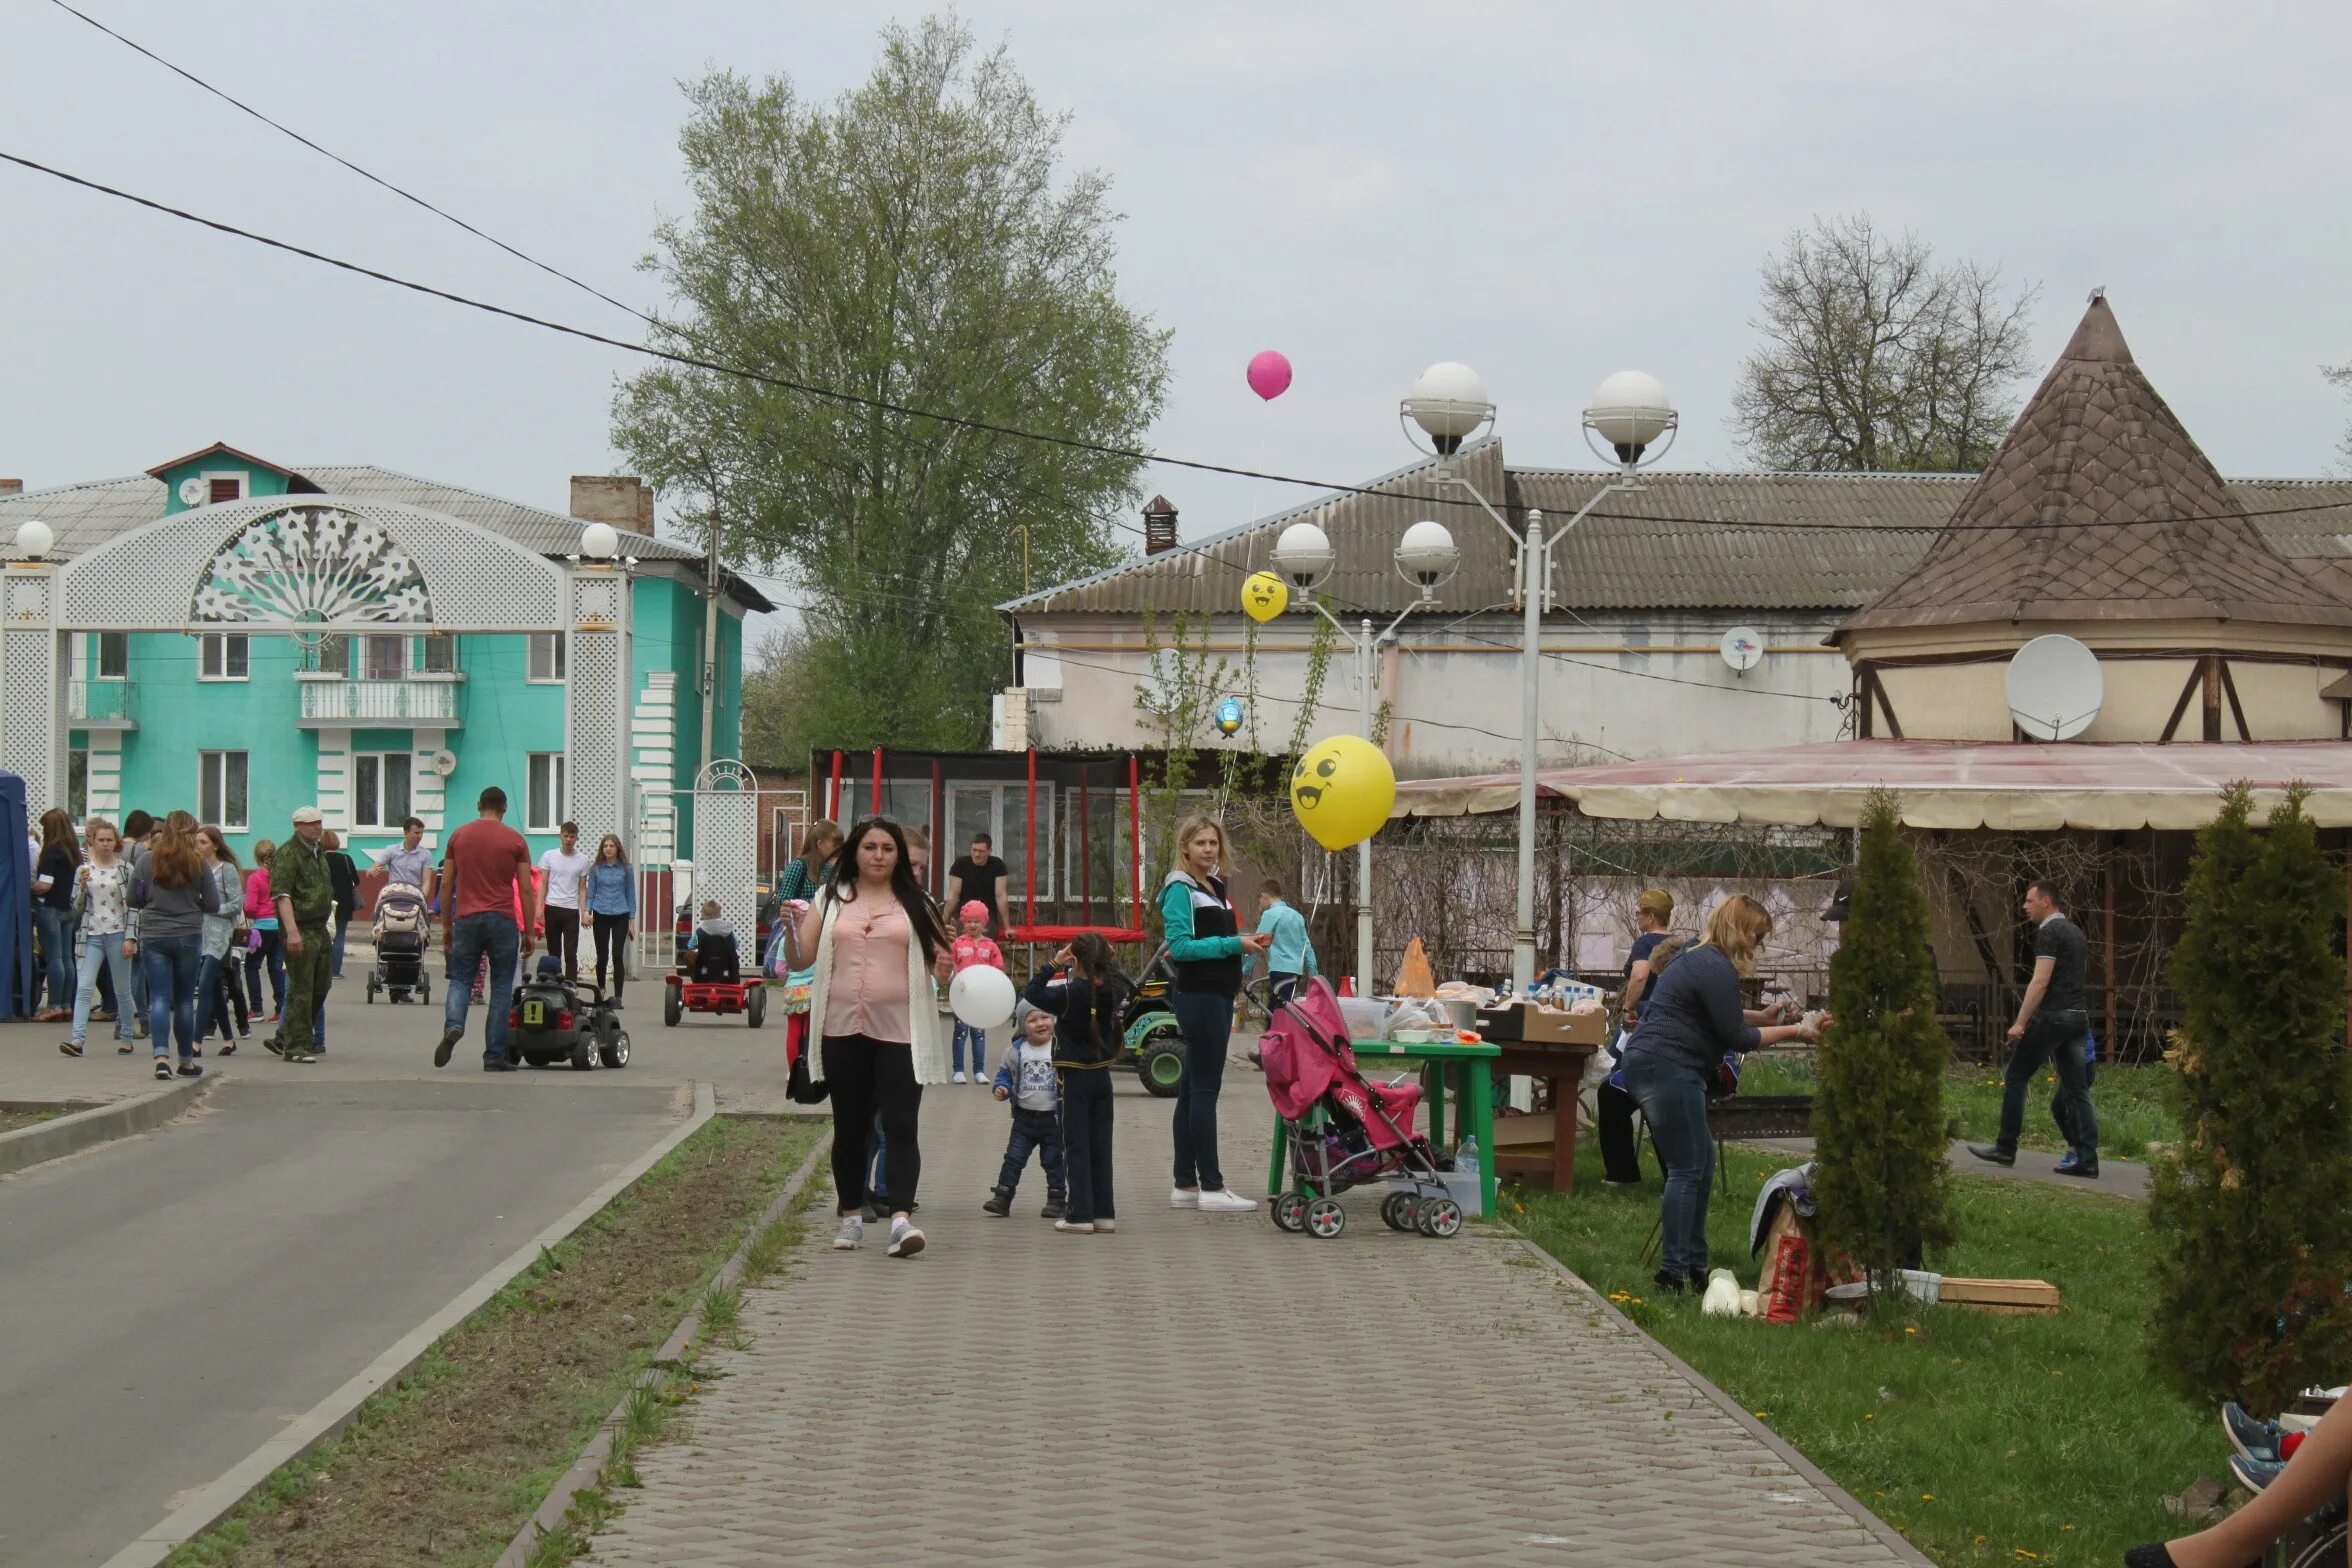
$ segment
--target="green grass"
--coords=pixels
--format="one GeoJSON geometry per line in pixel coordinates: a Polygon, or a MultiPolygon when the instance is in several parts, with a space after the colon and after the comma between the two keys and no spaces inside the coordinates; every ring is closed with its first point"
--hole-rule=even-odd
{"type": "MultiPolygon", "coordinates": [[[[2114,1159],[2145,1160],[2149,1144],[2178,1142],[2177,1129],[2161,1098],[2161,1080],[2168,1069],[2158,1066],[2102,1066],[2097,1071],[2091,1095],[2099,1124],[2101,1155],[2114,1159]]],[[[1947,1111],[1959,1119],[1961,1138],[1990,1143],[1997,1134],[2003,1087],[1999,1070],[1988,1066],[1955,1065],[1945,1075],[1947,1111]]],[[[1750,1056],[1741,1076],[1742,1093],[1766,1095],[1815,1093],[1818,1085],[1813,1062],[1807,1057],[1766,1053],[1750,1056]]],[[[2049,1112],[2056,1077],[2045,1069],[2032,1089],[2021,1137],[2022,1147],[2055,1151],[2065,1148],[2049,1112]]]]}
{"type": "MultiPolygon", "coordinates": [[[[2201,1475],[2226,1476],[2227,1447],[2214,1420],[2155,1387],[2140,1349],[2148,1315],[2148,1238],[2143,1205],[1997,1178],[1961,1178],[1956,1184],[1957,1248],[1935,1263],[1947,1274],[2044,1278],[2060,1287],[2065,1309],[2056,1317],[2005,1317],[1944,1306],[1878,1324],[1784,1326],[1700,1317],[1695,1301],[1652,1294],[1653,1265],[1639,1258],[1659,1205],[1657,1177],[1633,1192],[1602,1188],[1597,1153],[1587,1145],[1573,1198],[1509,1189],[1502,1214],[1796,1447],[1939,1564],[1970,1568],[2037,1563],[2069,1568],[2112,1565],[2127,1546],[2177,1532],[2160,1501],[2201,1475]]],[[[1731,1196],[1711,1206],[1710,1239],[1715,1261],[1756,1283],[1746,1235],[1758,1183],[1786,1159],[1734,1148],[1731,1196]]]]}

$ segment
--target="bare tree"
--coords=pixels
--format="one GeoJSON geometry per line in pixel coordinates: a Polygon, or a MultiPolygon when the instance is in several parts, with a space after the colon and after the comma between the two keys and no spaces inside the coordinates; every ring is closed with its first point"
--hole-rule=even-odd
{"type": "MultiPolygon", "coordinates": [[[[2328,382],[2352,395],[2352,360],[2343,364],[2332,366],[2321,366],[2321,373],[2328,382]]],[[[2352,428],[2348,428],[2345,434],[2339,438],[2337,449],[2345,460],[2348,471],[2352,471],[2352,428]]]]}
{"type": "Polygon", "coordinates": [[[2008,293],[1999,270],[1969,260],[1938,267],[1931,248],[1913,234],[1884,235],[1867,214],[1855,214],[1794,231],[1762,271],[1762,319],[1751,323],[1766,341],[1742,366],[1729,424],[1753,460],[1769,467],[1813,471],[1975,472],[1989,459],[2016,413],[2015,386],[2031,369],[2027,317],[2039,289],[2030,284],[2008,293]]]}

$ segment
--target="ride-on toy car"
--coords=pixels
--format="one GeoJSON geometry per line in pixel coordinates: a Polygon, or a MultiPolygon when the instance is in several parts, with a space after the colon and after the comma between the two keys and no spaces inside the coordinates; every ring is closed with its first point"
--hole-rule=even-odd
{"type": "Polygon", "coordinates": [[[766,990],[764,980],[756,971],[746,978],[740,972],[734,936],[704,933],[697,947],[681,954],[677,970],[665,976],[664,1025],[674,1027],[687,1012],[727,1015],[744,1014],[751,1028],[762,1027],[766,1009],[766,990]]]}
{"type": "Polygon", "coordinates": [[[517,987],[510,1005],[510,1036],[512,1053],[534,1067],[547,1067],[566,1060],[577,1070],[626,1067],[630,1058],[630,1040],[611,1001],[593,982],[566,983],[551,955],[541,961],[543,967],[517,987]]]}

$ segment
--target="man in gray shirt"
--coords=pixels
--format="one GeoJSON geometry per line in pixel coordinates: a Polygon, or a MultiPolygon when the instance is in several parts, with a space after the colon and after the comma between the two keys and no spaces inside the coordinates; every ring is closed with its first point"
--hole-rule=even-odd
{"type": "Polygon", "coordinates": [[[2089,1095],[2086,1045],[2089,1035],[2086,937],[2062,912],[2055,883],[2039,878],[2028,885],[2021,909],[2035,925],[2033,974],[2008,1037],[2013,1047],[2007,1069],[1999,1134],[1995,1145],[1970,1147],[1976,1157],[2001,1166],[2014,1165],[2029,1088],[2044,1064],[2053,1065],[2058,1081],[2051,1114],[2071,1147],[2055,1168],[2058,1174],[2095,1178],[2098,1172],[2096,1116],[2089,1095]]]}
{"type": "Polygon", "coordinates": [[[424,823],[418,817],[410,816],[404,822],[403,844],[378,852],[373,863],[386,870],[388,882],[401,883],[414,887],[430,902],[436,875],[433,852],[423,846],[424,823]]]}

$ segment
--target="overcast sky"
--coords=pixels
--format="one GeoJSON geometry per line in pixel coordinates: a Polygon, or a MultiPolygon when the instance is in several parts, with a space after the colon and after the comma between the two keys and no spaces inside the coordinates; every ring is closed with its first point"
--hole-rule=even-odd
{"type": "MultiPolygon", "coordinates": [[[[1115,175],[1124,297],[1174,330],[1175,385],[1154,440],[1163,452],[1346,482],[1408,462],[1394,405],[1424,363],[1459,357],[1484,373],[1514,462],[1585,464],[1574,415],[1603,374],[1638,367],[1663,377],[1684,414],[1677,467],[1739,466],[1723,420],[1767,251],[1814,215],[1858,211],[2044,286],[2033,337],[2044,360],[2064,343],[2089,288],[2103,283],[2141,362],[2225,474],[2329,473],[2348,409],[2316,367],[2352,357],[2343,148],[2352,142],[2352,100],[2340,90],[2352,15],[2342,4],[2169,3],[1565,5],[967,3],[963,5],[983,41],[1003,38],[1044,103],[1070,112],[1069,155],[1115,175]],[[1267,346],[1293,358],[1297,383],[1270,406],[1247,391],[1242,367],[1267,346]]],[[[0,472],[36,487],[137,471],[217,438],[288,463],[371,462],[564,510],[570,473],[610,470],[610,390],[632,358],[387,289],[0,167],[0,472]]],[[[869,73],[881,22],[919,10],[738,0],[429,0],[359,7],[272,0],[77,0],[106,22],[378,172],[633,304],[655,302],[637,262],[659,215],[681,210],[676,81],[719,63],[828,99],[869,73]]],[[[44,0],[0,0],[0,147],[359,261],[626,337],[637,323],[363,182],[140,58],[44,0]]],[[[1188,538],[1291,504],[1310,492],[1157,468],[1144,481],[1178,502],[1188,538]]]]}

